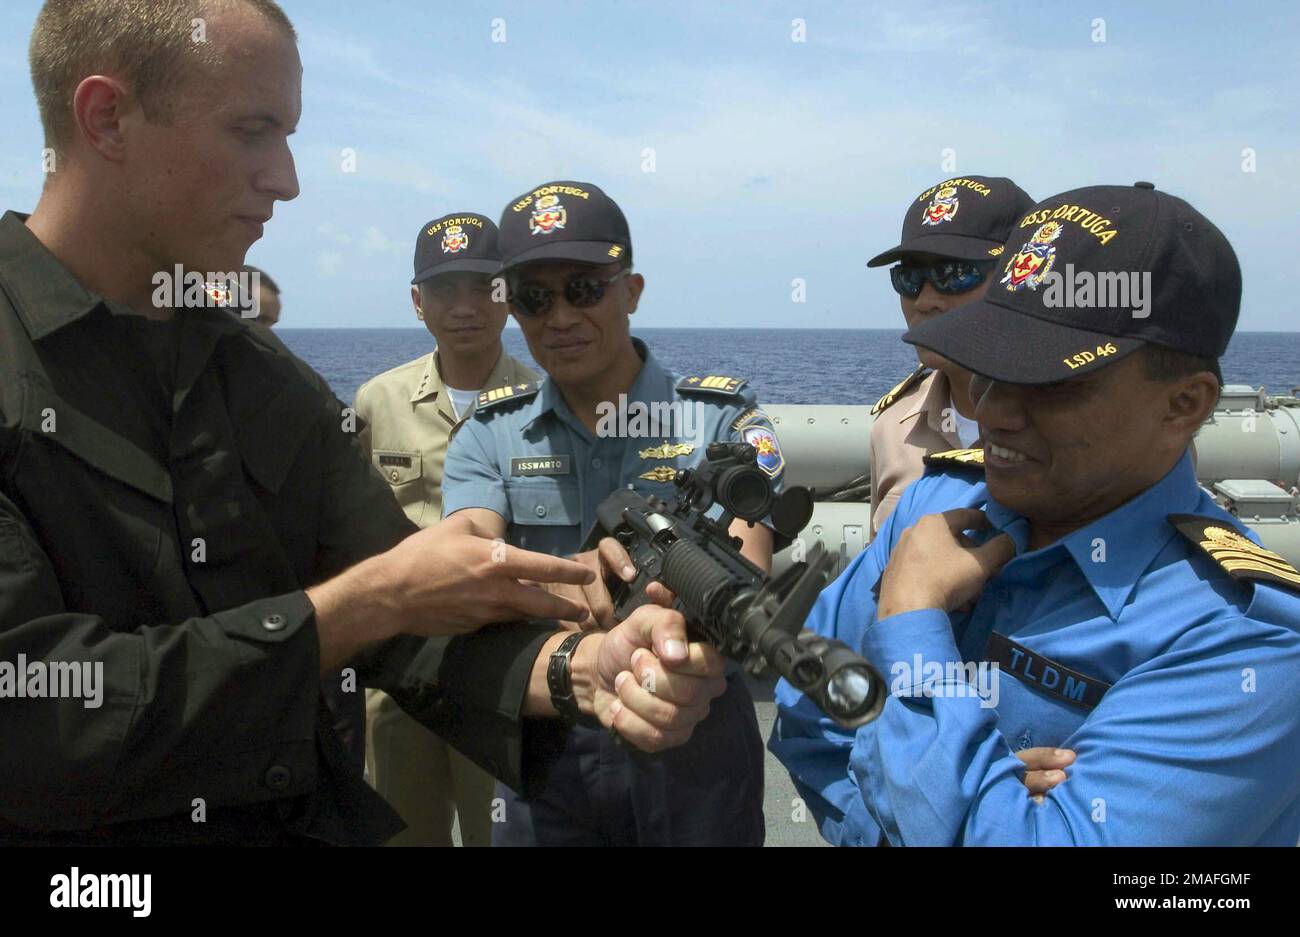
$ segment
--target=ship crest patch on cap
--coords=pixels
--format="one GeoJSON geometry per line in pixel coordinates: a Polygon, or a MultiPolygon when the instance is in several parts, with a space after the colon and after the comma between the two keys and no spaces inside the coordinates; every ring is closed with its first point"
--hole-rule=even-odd
{"type": "Polygon", "coordinates": [[[549,194],[539,198],[533,208],[529,223],[531,234],[548,234],[557,229],[563,229],[567,220],[567,210],[561,205],[557,195],[549,194]]]}
{"type": "Polygon", "coordinates": [[[936,191],[930,203],[925,209],[922,221],[922,225],[938,225],[954,218],[959,208],[959,200],[956,195],[957,189],[953,186],[944,186],[936,191]]]}
{"type": "Polygon", "coordinates": [[[1031,237],[1010,260],[1005,267],[1005,275],[1000,281],[1008,291],[1016,292],[1026,287],[1034,291],[1043,281],[1054,265],[1056,249],[1053,243],[1061,234],[1062,226],[1058,222],[1050,221],[1039,226],[1031,237]]]}
{"type": "Polygon", "coordinates": [[[457,253],[468,248],[469,244],[468,234],[463,229],[462,225],[450,225],[444,232],[441,243],[441,248],[444,253],[457,253]]]}

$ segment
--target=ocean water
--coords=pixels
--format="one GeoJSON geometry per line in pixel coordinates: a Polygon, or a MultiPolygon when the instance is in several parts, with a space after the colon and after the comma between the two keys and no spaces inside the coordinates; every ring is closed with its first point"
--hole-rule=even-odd
{"type": "MultiPolygon", "coordinates": [[[[901,330],[795,330],[649,329],[636,331],[666,366],[683,373],[720,373],[749,378],[764,403],[807,404],[859,404],[873,402],[915,366],[914,352],[900,341],[901,330]]],[[[327,378],[338,397],[351,403],[358,385],[380,372],[430,352],[434,342],[424,329],[376,330],[277,329],[285,344],[327,378]]],[[[1300,383],[1300,333],[1241,333],[1235,337],[1222,363],[1226,382],[1265,386],[1271,392],[1284,394],[1300,383]]],[[[825,846],[814,824],[793,822],[789,806],[797,795],[788,773],[769,751],[764,753],[766,845],[825,846]]],[[[752,684],[762,738],[769,738],[776,713],[769,684],[752,684]]],[[[508,352],[533,365],[520,331],[508,329],[502,335],[508,352]]]]}
{"type": "MultiPolygon", "coordinates": [[[[914,350],[900,341],[902,330],[744,329],[650,329],[636,330],[666,367],[684,374],[722,374],[747,378],[764,403],[801,404],[871,404],[915,367],[914,350]]],[[[351,402],[359,385],[377,374],[432,351],[434,341],[424,329],[281,329],[276,331],[287,346],[323,375],[341,400],[351,402]]],[[[1271,393],[1287,393],[1300,384],[1300,333],[1246,332],[1236,334],[1222,362],[1225,382],[1264,386],[1271,393]]],[[[535,367],[520,331],[508,328],[502,335],[507,352],[535,367]]]]}

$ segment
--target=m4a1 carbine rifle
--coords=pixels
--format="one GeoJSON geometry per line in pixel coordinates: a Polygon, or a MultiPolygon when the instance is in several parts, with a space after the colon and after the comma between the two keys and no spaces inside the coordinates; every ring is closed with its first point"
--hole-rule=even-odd
{"type": "Polygon", "coordinates": [[[646,586],[658,580],[678,597],[675,607],[684,614],[692,640],[706,640],[725,655],[741,663],[757,655],[840,724],[851,729],[877,718],[885,701],[885,682],[876,670],[842,642],[818,636],[802,626],[826,581],[834,559],[818,542],[805,558],[773,579],[740,554],[740,540],[727,532],[733,518],[755,522],[769,515],[779,534],[791,539],[809,522],[813,502],[806,488],[794,487],[775,497],[767,474],[757,465],[755,448],[745,443],[710,443],[706,452],[707,460],[694,469],[679,471],[674,480],[677,490],[671,504],[623,488],[612,493],[597,509],[597,523],[583,549],[594,548],[603,536],[612,536],[625,548],[638,574],[632,583],[619,582],[612,590],[616,618],[621,621],[646,601],[646,586]],[[722,508],[722,515],[712,520],[705,514],[715,503],[722,508]]]}

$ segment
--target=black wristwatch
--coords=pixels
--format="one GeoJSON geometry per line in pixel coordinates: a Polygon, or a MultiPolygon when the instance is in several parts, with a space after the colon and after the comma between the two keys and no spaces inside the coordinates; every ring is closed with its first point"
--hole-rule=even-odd
{"type": "Polygon", "coordinates": [[[547,680],[551,701],[558,713],[570,723],[585,722],[572,691],[571,659],[579,643],[592,632],[580,631],[568,635],[550,656],[547,669],[547,680]]]}

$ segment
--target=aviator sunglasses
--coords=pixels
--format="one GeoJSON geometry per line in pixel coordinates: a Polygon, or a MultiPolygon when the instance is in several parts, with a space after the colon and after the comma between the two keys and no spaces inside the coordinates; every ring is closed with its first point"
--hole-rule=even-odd
{"type": "Polygon", "coordinates": [[[928,280],[939,294],[954,294],[961,293],[978,286],[995,264],[991,262],[983,262],[949,259],[921,265],[898,264],[890,269],[891,282],[896,292],[909,298],[917,298],[928,280]]]}
{"type": "MultiPolygon", "coordinates": [[[[600,302],[610,284],[628,275],[631,271],[626,268],[607,278],[579,274],[569,278],[563,289],[564,297],[570,305],[576,308],[588,308],[600,302]]],[[[550,311],[555,290],[542,285],[525,281],[510,285],[508,301],[518,314],[530,318],[542,317],[550,311]]]]}

